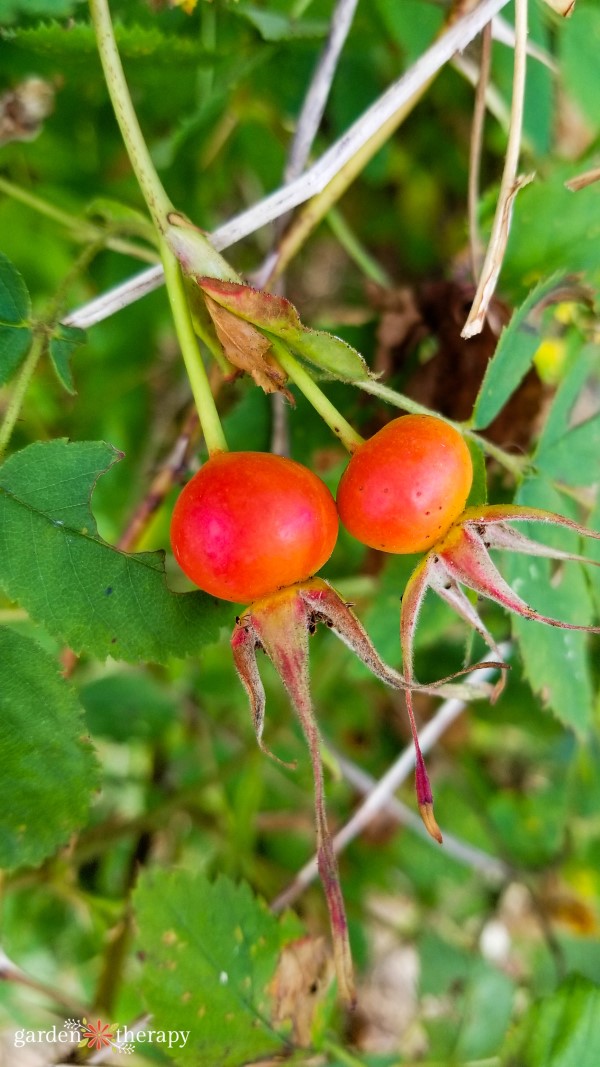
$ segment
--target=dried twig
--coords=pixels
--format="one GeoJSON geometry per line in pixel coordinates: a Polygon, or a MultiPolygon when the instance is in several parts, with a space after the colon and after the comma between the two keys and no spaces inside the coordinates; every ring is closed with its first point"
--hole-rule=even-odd
{"type": "Polygon", "coordinates": [[[475,298],[461,334],[465,338],[469,338],[481,332],[489,304],[496,287],[502,264],[508,239],[514,199],[518,191],[533,179],[533,175],[516,178],[521,145],[527,50],[527,0],[516,0],[515,11],[515,42],[513,88],[510,127],[500,191],[490,238],[475,298]]]}
{"type": "Polygon", "coordinates": [[[492,24],[490,23],[482,30],[480,69],[475,98],[470,147],[468,191],[468,212],[470,249],[473,278],[476,285],[481,271],[483,256],[477,216],[479,199],[481,162],[487,90],[491,68],[492,24]]]}
{"type": "Polygon", "coordinates": [[[578,191],[600,180],[600,167],[596,167],[581,174],[565,182],[565,187],[571,191],[578,191]]]}
{"type": "MultiPolygon", "coordinates": [[[[219,250],[225,249],[319,193],[390,118],[419,91],[454,54],[466,47],[496,13],[508,4],[508,0],[482,0],[475,9],[456,21],[413,65],[403,76],[390,86],[358,120],[303,174],[220,227],[211,235],[212,244],[219,250]]],[[[103,320],[161,285],[163,280],[161,267],[156,267],[142,273],[75,311],[64,320],[66,324],[87,328],[103,320]]]]}
{"type": "MultiPolygon", "coordinates": [[[[354,814],[335,836],[333,840],[334,849],[337,854],[360,834],[375,816],[386,807],[394,793],[407,777],[414,766],[415,760],[414,748],[412,744],[404,749],[397,759],[370,792],[354,814]]],[[[429,751],[445,731],[462,713],[466,706],[464,701],[450,698],[442,704],[434,717],[420,732],[420,743],[423,754],[429,751]]],[[[302,868],[290,884],[271,904],[272,911],[279,912],[292,904],[317,875],[317,863],[314,857],[302,868]]],[[[469,675],[466,685],[476,684],[492,674],[488,668],[469,675]]],[[[505,644],[501,649],[502,656],[507,657],[509,647],[505,644]]]]}

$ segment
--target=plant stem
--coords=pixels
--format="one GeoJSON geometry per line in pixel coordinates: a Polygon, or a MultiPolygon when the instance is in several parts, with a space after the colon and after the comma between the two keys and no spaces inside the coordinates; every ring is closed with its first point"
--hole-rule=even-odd
{"type": "Polygon", "coordinates": [[[185,292],[183,279],[178,262],[165,242],[161,242],[161,251],[169,300],[176,331],[198,413],[202,430],[209,454],[228,450],[209,380],[198,347],[185,292]]]}
{"type": "Polygon", "coordinates": [[[512,473],[515,478],[520,479],[529,461],[527,457],[520,457],[512,455],[474,431],[466,428],[460,423],[447,418],[404,395],[376,381],[356,381],[356,386],[369,393],[376,396],[392,405],[412,414],[430,415],[446,422],[461,433],[477,442],[483,451],[512,473]]]}
{"type": "Polygon", "coordinates": [[[31,209],[65,227],[78,242],[97,242],[102,241],[104,245],[114,251],[151,263],[156,263],[158,258],[155,252],[136,243],[118,236],[86,219],[79,218],[0,176],[0,191],[24,204],[31,209]]]}
{"type": "Polygon", "coordinates": [[[98,50],[107,86],[113,107],[137,180],[154,222],[159,232],[164,233],[168,216],[174,209],[157,174],[144,139],[133,107],[117,47],[107,0],[90,0],[90,10],[95,32],[98,50]]]}
{"type": "Polygon", "coordinates": [[[267,334],[281,366],[348,451],[352,454],[365,440],[359,435],[326,396],[308,373],[291,353],[285,344],[273,335],[263,331],[267,334]]]}
{"type": "Polygon", "coordinates": [[[330,228],[347,254],[356,264],[362,272],[364,276],[384,288],[391,287],[392,281],[389,275],[370,254],[354,233],[337,207],[331,207],[324,220],[329,224],[330,228]]]}
{"type": "Polygon", "coordinates": [[[358,1058],[336,1042],[326,1038],[320,1044],[320,1050],[328,1054],[331,1059],[336,1060],[347,1067],[365,1067],[364,1061],[358,1058]]]}
{"type": "Polygon", "coordinates": [[[3,456],[19,416],[27,389],[43,352],[45,340],[44,333],[40,330],[35,334],[28,354],[23,364],[12,393],[3,422],[0,428],[0,461],[3,456]]]}

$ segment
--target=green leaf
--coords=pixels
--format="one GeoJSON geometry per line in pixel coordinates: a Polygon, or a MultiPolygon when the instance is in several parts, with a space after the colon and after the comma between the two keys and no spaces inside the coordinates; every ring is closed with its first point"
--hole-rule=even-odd
{"type": "Polygon", "coordinates": [[[6,25],[15,21],[21,16],[48,18],[60,18],[70,16],[78,4],[84,3],[84,0],[0,0],[0,24],[6,25]]]}
{"type": "Polygon", "coordinates": [[[198,279],[198,284],[214,301],[239,318],[254,325],[268,335],[275,335],[310,362],[334,377],[349,382],[369,379],[369,371],[361,355],[343,340],[329,333],[308,328],[303,325],[295,307],[287,299],[244,285],[204,277],[198,279]]]}
{"type": "Polygon", "coordinates": [[[600,129],[600,117],[598,111],[597,87],[598,57],[600,46],[600,11],[597,5],[593,4],[588,6],[581,5],[577,6],[577,18],[566,20],[557,39],[561,60],[561,71],[566,89],[575,99],[582,109],[594,133],[600,129]]]}
{"type": "Polygon", "coordinates": [[[31,345],[33,335],[31,329],[26,326],[0,326],[0,385],[6,384],[12,377],[24,359],[31,345]]]}
{"type": "Polygon", "coordinates": [[[108,545],[99,536],[88,502],[97,479],[118,459],[118,453],[104,442],[72,443],[60,440],[33,444],[11,457],[0,469],[0,581],[9,596],[20,603],[54,635],[78,652],[85,650],[98,657],[165,662],[170,657],[197,653],[201,645],[216,638],[219,626],[228,622],[232,608],[199,592],[180,594],[171,592],[166,584],[162,552],[126,554],[108,545]]]}
{"type": "Polygon", "coordinates": [[[221,875],[213,884],[204,875],[181,871],[152,871],[143,875],[134,894],[134,906],[144,958],[142,986],[157,1029],[191,1031],[185,1047],[170,1050],[176,1063],[196,1067],[200,1063],[218,1067],[240,1067],[247,1062],[287,1051],[286,1032],[279,1032],[271,1022],[271,1006],[269,990],[283,945],[303,934],[297,919],[290,914],[278,920],[244,883],[237,885],[221,875]]]}
{"type": "Polygon", "coordinates": [[[549,293],[557,286],[557,278],[553,276],[535,287],[521,306],[514,313],[509,324],[502,331],[496,351],[488,366],[475,403],[471,424],[474,429],[483,429],[491,423],[517,388],[532,364],[533,357],[540,343],[539,332],[527,320],[532,309],[549,293]]]}
{"type": "Polygon", "coordinates": [[[133,738],[148,740],[160,737],[175,718],[177,713],[177,701],[164,690],[148,673],[127,671],[114,674],[96,680],[84,686],[80,692],[80,698],[86,713],[87,723],[92,734],[120,742],[126,742],[133,738]]]}
{"type": "MultiPolygon", "coordinates": [[[[164,34],[157,26],[145,27],[138,25],[126,26],[117,22],[115,26],[115,34],[120,53],[125,60],[141,60],[155,64],[199,64],[205,57],[210,63],[214,62],[214,54],[205,54],[194,38],[164,34]]],[[[91,23],[73,22],[67,27],[55,21],[28,28],[16,28],[6,32],[5,36],[10,43],[35,54],[61,60],[67,58],[88,63],[90,59],[99,64],[94,31],[91,23]]]]}
{"type": "Polygon", "coordinates": [[[71,358],[76,349],[86,342],[85,332],[80,329],[59,324],[54,331],[49,342],[49,355],[54,369],[59,381],[69,394],[74,395],[75,391],[70,364],[71,358]]]}
{"type": "Polygon", "coordinates": [[[0,627],[0,771],[4,800],[0,820],[0,865],[6,869],[36,865],[67,841],[71,833],[86,821],[91,795],[97,784],[97,770],[92,748],[83,738],[84,730],[83,716],[73,688],[59,676],[55,660],[33,641],[4,627],[0,627]]]}
{"type": "Polygon", "coordinates": [[[473,480],[467,501],[465,507],[476,506],[487,503],[487,480],[485,454],[477,441],[470,437],[464,438],[470,453],[473,466],[473,480]]]}
{"type": "Polygon", "coordinates": [[[557,443],[571,428],[570,418],[572,410],[582,391],[588,378],[598,372],[598,350],[596,346],[590,345],[581,350],[559,386],[554,397],[539,439],[536,456],[540,455],[557,443]]]}
{"type": "Polygon", "coordinates": [[[534,1005],[528,1012],[515,1034],[510,1037],[501,1056],[502,1067],[596,1067],[600,1060],[600,987],[580,975],[570,975],[554,993],[534,1005]]]}
{"type": "Polygon", "coordinates": [[[536,457],[536,466],[551,478],[571,486],[589,486],[591,474],[597,466],[600,453],[600,415],[596,415],[575,427],[553,444],[538,450],[536,457]]]}
{"type": "Polygon", "coordinates": [[[16,326],[22,326],[26,324],[31,314],[31,302],[27,288],[21,275],[6,256],[0,252],[0,324],[16,326]]]}
{"type": "MultiPolygon", "coordinates": [[[[593,719],[593,691],[587,652],[588,636],[581,632],[559,629],[514,616],[513,628],[523,660],[525,675],[534,692],[538,693],[563,724],[582,734],[588,729],[593,719]]],[[[519,595],[539,611],[564,621],[584,625],[592,624],[593,607],[583,565],[573,562],[562,566],[555,575],[550,560],[511,553],[505,567],[508,581],[519,595]]],[[[540,475],[524,482],[515,499],[516,503],[539,507],[575,518],[572,502],[557,491],[540,475]]],[[[527,536],[573,552],[581,551],[578,537],[567,530],[545,527],[541,533],[538,524],[527,525],[519,523],[519,527],[527,536]]]]}
{"type": "Polygon", "coordinates": [[[320,38],[325,36],[328,29],[328,23],[324,20],[299,20],[275,11],[268,11],[251,4],[239,3],[232,7],[232,11],[248,20],[258,31],[264,40],[272,42],[301,38],[320,38]]]}

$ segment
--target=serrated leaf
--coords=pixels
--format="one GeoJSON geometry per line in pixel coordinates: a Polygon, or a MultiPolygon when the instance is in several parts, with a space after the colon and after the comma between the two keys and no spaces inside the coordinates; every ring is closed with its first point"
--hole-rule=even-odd
{"type": "Polygon", "coordinates": [[[515,391],[531,366],[534,355],[539,345],[539,332],[528,320],[531,311],[542,299],[557,286],[557,278],[553,276],[537,285],[530,293],[522,305],[514,313],[509,323],[502,331],[496,351],[486,370],[474,407],[471,424],[474,429],[482,429],[488,426],[498,414],[515,391]]]}
{"type": "Polygon", "coordinates": [[[501,1067],[596,1067],[600,1060],[600,987],[581,975],[570,975],[555,992],[530,1008],[515,1034],[511,1035],[501,1055],[501,1067]]]}
{"type": "Polygon", "coordinates": [[[275,11],[268,11],[251,4],[238,3],[232,7],[232,11],[248,20],[258,31],[265,41],[274,42],[291,39],[324,37],[328,30],[328,23],[323,20],[311,20],[297,19],[275,11]]]}
{"type": "MultiPolygon", "coordinates": [[[[528,683],[563,723],[582,735],[589,728],[593,717],[593,693],[587,649],[589,640],[584,633],[546,626],[515,616],[513,620],[513,631],[517,639],[528,683]]],[[[574,562],[564,566],[558,576],[552,573],[550,560],[511,554],[506,563],[507,579],[515,592],[539,611],[575,624],[588,625],[593,621],[593,610],[587,578],[583,566],[574,562]]],[[[554,489],[541,475],[524,482],[514,502],[544,508],[568,516],[572,510],[572,503],[554,489]]],[[[581,551],[578,536],[563,529],[545,527],[541,533],[534,523],[524,531],[528,536],[570,551],[581,551]]]]}
{"type": "MultiPolygon", "coordinates": [[[[126,25],[116,22],[115,33],[121,57],[131,60],[147,60],[155,64],[199,64],[203,59],[214,64],[214,54],[206,53],[193,38],[165,34],[156,26],[148,28],[138,25],[126,25]]],[[[6,39],[13,44],[36,54],[59,59],[69,58],[88,63],[90,58],[99,63],[94,31],[91,23],[73,22],[66,27],[59,23],[53,22],[27,28],[16,28],[6,32],[6,39]]]]}
{"type": "Polygon", "coordinates": [[[75,391],[70,364],[71,358],[78,347],[85,343],[86,339],[85,332],[80,329],[59,324],[54,331],[49,342],[49,356],[58,379],[65,389],[73,396],[75,391]]]}
{"type": "Polygon", "coordinates": [[[0,326],[0,385],[6,384],[14,374],[24,359],[31,345],[33,335],[31,329],[26,326],[0,326]]]}
{"type": "Polygon", "coordinates": [[[197,653],[202,644],[216,638],[219,626],[229,621],[231,608],[199,592],[174,594],[166,584],[162,552],[126,554],[108,545],[98,535],[89,502],[96,481],[120,456],[105,442],[70,443],[58,440],[33,444],[10,457],[0,469],[0,583],[11,598],[21,603],[34,619],[43,622],[49,631],[78,652],[85,650],[98,657],[165,662],[170,657],[197,653]]]}
{"type": "Polygon", "coordinates": [[[0,324],[16,326],[22,326],[26,324],[31,314],[31,303],[28,291],[23,279],[10,260],[0,251],[0,324]]]}
{"type": "Polygon", "coordinates": [[[303,325],[295,307],[285,298],[254,289],[249,286],[213,278],[202,277],[197,279],[201,288],[214,301],[237,317],[282,340],[292,349],[318,367],[334,377],[349,382],[369,379],[369,371],[361,355],[344,341],[324,331],[313,330],[303,325]]]}
{"type": "Polygon", "coordinates": [[[59,674],[55,660],[33,641],[4,627],[0,627],[0,771],[4,801],[0,822],[0,866],[6,869],[36,865],[67,841],[71,833],[86,821],[91,795],[97,784],[97,769],[91,745],[84,740],[85,728],[82,712],[73,689],[59,674]]]}
{"type": "Polygon", "coordinates": [[[271,986],[283,946],[303,933],[297,919],[290,914],[278,920],[244,883],[237,885],[223,876],[211,883],[204,875],[181,871],[151,871],[141,877],[133,899],[144,959],[142,986],[156,1028],[190,1031],[185,1047],[171,1049],[170,1054],[176,1063],[196,1067],[200,1063],[218,1067],[237,1067],[268,1055],[290,1051],[286,1038],[290,1026],[279,1029],[272,1022],[271,986]]]}

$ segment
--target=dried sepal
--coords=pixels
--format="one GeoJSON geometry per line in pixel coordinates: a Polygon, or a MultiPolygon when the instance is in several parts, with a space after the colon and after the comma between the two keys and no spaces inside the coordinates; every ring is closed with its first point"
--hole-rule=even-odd
{"type": "Polygon", "coordinates": [[[308,640],[311,623],[311,610],[299,594],[296,585],[255,603],[236,625],[232,641],[236,666],[250,697],[257,738],[262,748],[262,729],[264,721],[264,692],[255,661],[256,647],[264,648],[282,679],[300,723],[308,745],[314,778],[318,868],[326,898],[329,912],[337,977],[341,997],[351,1008],[356,1003],[352,963],[347,924],[337,862],[327,821],[319,733],[314,714],[310,692],[308,666],[308,640]]]}
{"type": "MultiPolygon", "coordinates": [[[[441,835],[433,814],[431,789],[419,745],[410,692],[413,687],[430,693],[471,697],[489,692],[490,687],[448,685],[454,676],[425,686],[411,681],[383,661],[351,608],[326,581],[315,578],[282,590],[251,605],[238,620],[231,642],[236,667],[249,698],[257,741],[264,752],[273,757],[263,740],[265,695],[256,659],[257,651],[264,650],[281,677],[300,722],[309,748],[315,785],[315,808],[318,866],[328,905],[332,930],[335,960],[341,994],[348,1003],[353,1003],[354,993],[348,932],[336,858],[327,824],[319,733],[310,696],[308,662],[308,639],[319,623],[324,623],[342,639],[375,676],[393,688],[405,691],[415,750],[417,799],[424,823],[434,838],[441,842],[441,835]]],[[[457,673],[463,674],[482,666],[477,665],[457,673]]],[[[502,668],[502,662],[491,665],[502,668]]]]}

